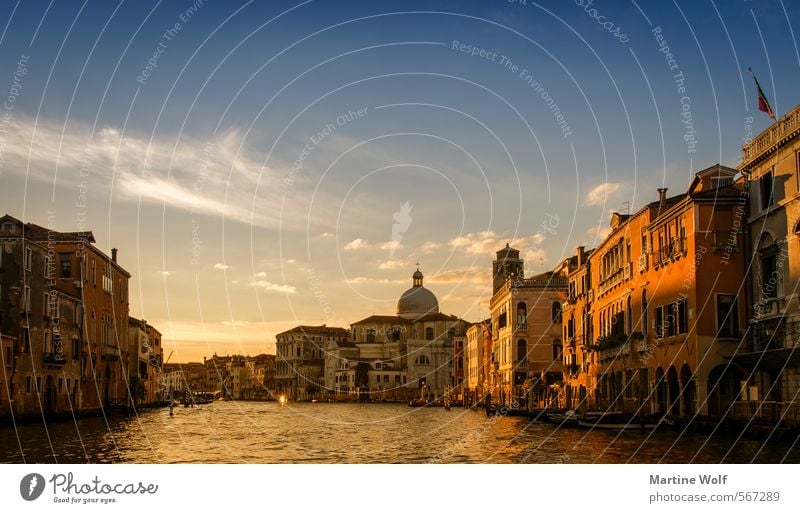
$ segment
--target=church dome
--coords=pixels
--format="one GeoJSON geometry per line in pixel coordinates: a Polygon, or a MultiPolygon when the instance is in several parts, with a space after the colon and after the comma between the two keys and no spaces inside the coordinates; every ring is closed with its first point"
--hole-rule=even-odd
{"type": "Polygon", "coordinates": [[[438,300],[434,294],[423,286],[423,275],[418,269],[413,275],[413,286],[402,294],[398,302],[397,309],[397,314],[404,318],[413,320],[428,314],[439,312],[438,300]]]}

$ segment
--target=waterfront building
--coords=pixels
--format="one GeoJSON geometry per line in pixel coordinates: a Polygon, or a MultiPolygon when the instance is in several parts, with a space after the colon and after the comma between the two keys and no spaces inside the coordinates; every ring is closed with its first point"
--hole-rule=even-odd
{"type": "Polygon", "coordinates": [[[487,319],[480,322],[473,324],[467,329],[466,336],[465,362],[466,372],[464,396],[467,405],[476,405],[482,403],[488,391],[485,385],[491,363],[491,319],[487,319]]]}
{"type": "Polygon", "coordinates": [[[277,396],[284,396],[288,399],[299,401],[315,399],[321,396],[325,387],[325,348],[332,342],[336,343],[348,341],[350,334],[346,329],[337,327],[319,326],[307,326],[301,325],[276,335],[276,350],[275,387],[277,396]]]}
{"type": "Polygon", "coordinates": [[[17,417],[68,413],[82,410],[82,397],[81,384],[84,377],[81,361],[83,311],[79,294],[60,286],[64,272],[58,257],[58,246],[55,241],[63,234],[48,231],[51,237],[41,237],[43,228],[22,222],[7,215],[0,219],[0,332],[3,342],[3,365],[4,381],[8,386],[0,410],[4,415],[17,417]]]}
{"type": "Polygon", "coordinates": [[[562,324],[564,345],[563,354],[563,397],[564,407],[569,410],[585,409],[590,387],[589,365],[591,355],[589,348],[593,343],[593,338],[591,317],[593,293],[591,286],[591,269],[589,257],[593,250],[586,250],[584,246],[579,246],[576,253],[575,266],[568,274],[568,294],[562,308],[562,324]]]}
{"type": "Polygon", "coordinates": [[[130,394],[133,405],[148,405],[164,400],[164,395],[160,385],[158,375],[161,371],[163,360],[163,352],[161,344],[161,333],[155,328],[144,320],[129,317],[129,341],[130,345],[128,365],[130,394]]]}
{"type": "Polygon", "coordinates": [[[740,169],[747,181],[746,195],[749,199],[749,209],[743,201],[737,206],[734,229],[744,231],[748,245],[747,251],[751,264],[747,314],[751,324],[748,335],[739,348],[719,387],[729,383],[728,396],[739,396],[729,414],[735,418],[797,425],[800,421],[800,352],[797,347],[800,336],[800,304],[797,299],[800,282],[800,121],[800,104],[743,146],[740,169]]]}
{"type": "Polygon", "coordinates": [[[456,341],[460,339],[462,346],[469,323],[455,316],[441,313],[436,295],[424,286],[424,276],[418,268],[412,275],[412,287],[403,292],[397,303],[396,315],[373,315],[352,324],[350,340],[330,348],[326,366],[333,369],[333,388],[337,397],[384,399],[393,400],[439,399],[454,386],[454,361],[456,341]]]}
{"type": "Polygon", "coordinates": [[[611,218],[611,232],[590,255],[591,280],[592,352],[589,378],[593,403],[596,408],[642,413],[657,413],[687,419],[697,416],[721,417],[733,400],[736,384],[728,373],[731,355],[735,353],[743,331],[745,259],[741,237],[732,230],[735,209],[742,196],[742,180],[735,180],[736,170],[718,164],[697,173],[686,192],[668,199],[665,189],[659,189],[659,198],[631,215],[616,213],[611,218]]]}
{"type": "Polygon", "coordinates": [[[524,262],[518,251],[508,245],[497,252],[493,267],[493,295],[490,302],[491,320],[491,363],[487,383],[493,402],[518,408],[535,408],[552,405],[557,399],[562,381],[562,303],[567,297],[567,279],[569,261],[554,270],[525,279],[524,262]]]}
{"type": "MultiPolygon", "coordinates": [[[[129,314],[128,285],[130,275],[117,261],[117,250],[112,248],[110,258],[96,247],[92,232],[57,232],[28,222],[24,226],[25,237],[46,246],[55,270],[55,278],[52,289],[68,297],[80,298],[83,307],[79,319],[81,328],[80,375],[80,393],[77,399],[77,407],[83,412],[101,411],[110,407],[126,407],[128,403],[127,367],[128,353],[128,318],[129,314]]],[[[12,218],[1,218],[0,225],[13,223],[12,218]]]]}

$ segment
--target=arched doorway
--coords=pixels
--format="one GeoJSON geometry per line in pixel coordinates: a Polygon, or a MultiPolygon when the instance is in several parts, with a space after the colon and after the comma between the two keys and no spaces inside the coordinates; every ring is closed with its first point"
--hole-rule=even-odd
{"type": "Polygon", "coordinates": [[[681,369],[680,377],[681,387],[681,415],[685,417],[690,417],[694,415],[695,411],[695,383],[693,379],[691,370],[687,364],[684,364],[681,369]]]}
{"type": "Polygon", "coordinates": [[[674,366],[670,366],[667,372],[666,377],[668,397],[667,399],[668,403],[668,411],[671,416],[680,416],[680,385],[677,372],[674,366]]]}

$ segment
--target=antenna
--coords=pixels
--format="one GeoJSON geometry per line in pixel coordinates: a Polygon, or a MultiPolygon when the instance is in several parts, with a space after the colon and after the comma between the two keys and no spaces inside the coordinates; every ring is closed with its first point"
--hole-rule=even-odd
{"type": "Polygon", "coordinates": [[[627,206],[624,209],[627,215],[630,215],[630,209],[631,205],[630,201],[626,201],[622,203],[627,206]]]}

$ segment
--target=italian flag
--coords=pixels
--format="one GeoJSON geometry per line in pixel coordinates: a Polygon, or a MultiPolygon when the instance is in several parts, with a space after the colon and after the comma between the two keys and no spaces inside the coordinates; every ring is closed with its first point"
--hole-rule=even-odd
{"type": "Polygon", "coordinates": [[[757,80],[752,70],[753,69],[748,68],[752,75],[757,89],[758,95],[758,104],[759,110],[768,114],[770,118],[774,120],[776,119],[773,111],[757,80]]]}

